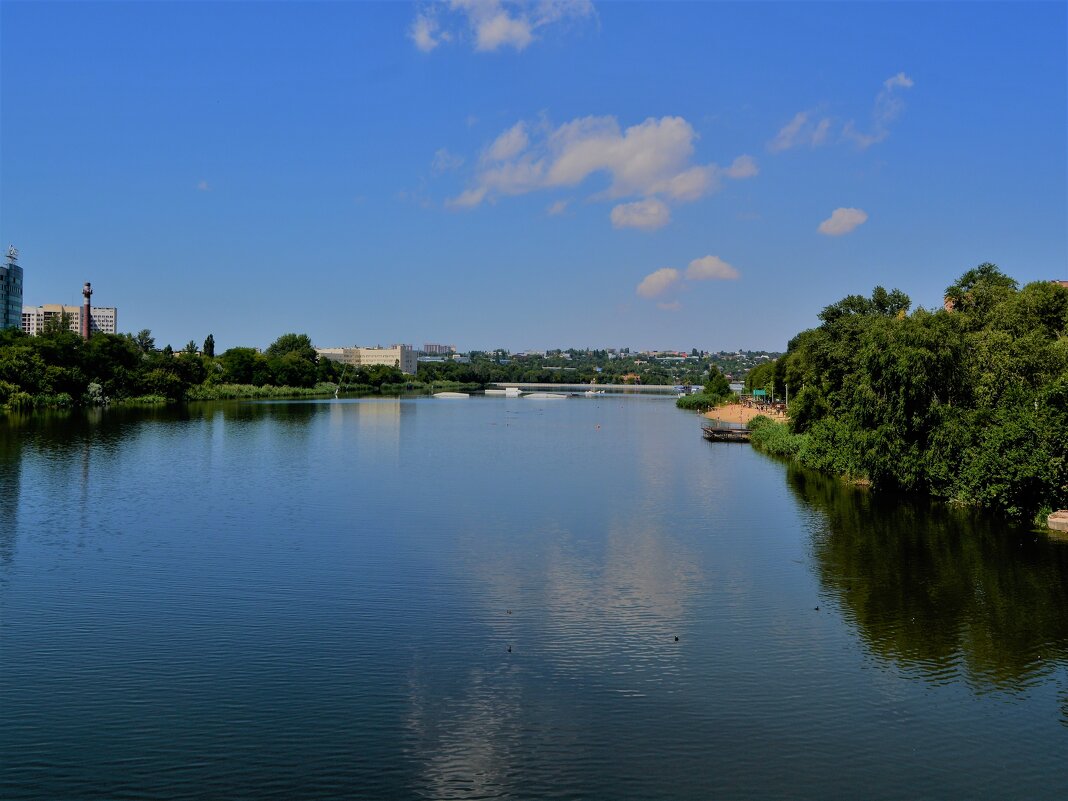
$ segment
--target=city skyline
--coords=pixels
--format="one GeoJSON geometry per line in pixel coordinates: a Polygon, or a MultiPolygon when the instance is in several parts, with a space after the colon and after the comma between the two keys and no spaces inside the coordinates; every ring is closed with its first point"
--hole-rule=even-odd
{"type": "Polygon", "coordinates": [[[992,261],[1021,282],[1068,277],[1065,234],[1065,8],[1063,4],[701,4],[485,3],[442,4],[2,4],[0,91],[5,120],[0,241],[20,247],[26,306],[76,302],[77,288],[90,279],[133,332],[145,327],[175,346],[213,334],[220,347],[264,346],[286,331],[307,332],[316,344],[449,341],[461,350],[620,346],[641,349],[784,350],[791,335],[816,324],[822,306],[879,284],[904,290],[916,306],[940,307],[942,289],[979,262],[992,261]]]}

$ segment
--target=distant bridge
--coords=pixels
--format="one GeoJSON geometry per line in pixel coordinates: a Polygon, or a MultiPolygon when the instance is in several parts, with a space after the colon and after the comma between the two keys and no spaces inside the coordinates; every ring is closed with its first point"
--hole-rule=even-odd
{"type": "Polygon", "coordinates": [[[523,390],[569,390],[573,391],[602,390],[616,392],[655,393],[677,393],[676,385],[613,384],[559,383],[503,382],[493,382],[493,386],[504,388],[513,387],[523,390]]]}

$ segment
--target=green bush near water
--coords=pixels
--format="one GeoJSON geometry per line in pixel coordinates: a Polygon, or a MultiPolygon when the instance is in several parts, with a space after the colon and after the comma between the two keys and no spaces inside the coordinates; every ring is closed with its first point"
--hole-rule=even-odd
{"type": "Polygon", "coordinates": [[[751,432],[751,443],[759,449],[772,455],[787,458],[796,458],[803,448],[807,441],[806,435],[792,434],[787,424],[777,422],[765,416],[761,415],[751,419],[748,426],[751,432]]]}
{"type": "Polygon", "coordinates": [[[681,409],[702,412],[706,412],[719,405],[720,400],[702,392],[683,396],[676,399],[676,406],[681,409]]]}

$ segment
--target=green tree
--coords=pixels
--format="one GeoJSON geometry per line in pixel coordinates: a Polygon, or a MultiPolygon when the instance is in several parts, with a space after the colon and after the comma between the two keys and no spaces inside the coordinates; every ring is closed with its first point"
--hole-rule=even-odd
{"type": "Polygon", "coordinates": [[[215,342],[213,334],[209,333],[204,342],[202,350],[203,351],[203,355],[209,358],[214,358],[215,354],[215,342]]]}
{"type": "Polygon", "coordinates": [[[1017,289],[1017,282],[1003,273],[993,263],[984,263],[962,275],[959,280],[945,289],[946,301],[954,311],[966,311],[981,320],[993,307],[1012,294],[1017,289]]]}
{"type": "Polygon", "coordinates": [[[309,337],[305,334],[288,333],[281,336],[266,349],[265,353],[268,358],[279,358],[293,352],[299,357],[311,362],[316,362],[318,357],[309,337]]]}
{"type": "Polygon", "coordinates": [[[46,336],[54,336],[66,332],[70,332],[71,315],[64,311],[57,315],[53,315],[46,320],[39,335],[46,336]]]}
{"type": "Polygon", "coordinates": [[[155,341],[149,329],[143,329],[135,335],[134,340],[142,354],[146,354],[155,349],[155,341]]]}
{"type": "Polygon", "coordinates": [[[143,356],[134,339],[127,335],[96,334],[87,342],[85,348],[84,371],[89,378],[101,385],[104,397],[119,399],[129,396],[133,392],[134,376],[142,365],[143,356]]]}
{"type": "Polygon", "coordinates": [[[267,362],[267,358],[252,348],[242,347],[227,349],[218,359],[223,369],[222,380],[227,383],[263,385],[271,383],[271,372],[267,362]]]}
{"type": "Polygon", "coordinates": [[[723,374],[715,367],[711,366],[709,372],[709,376],[704,388],[704,393],[717,402],[727,399],[732,395],[729,382],[723,374]]]}
{"type": "Polygon", "coordinates": [[[316,363],[301,357],[295,350],[278,357],[267,358],[272,378],[272,383],[279,386],[302,387],[310,387],[315,384],[316,376],[316,363]]]}
{"type": "Polygon", "coordinates": [[[754,369],[746,382],[752,387],[770,379],[791,384],[790,427],[798,439],[797,458],[806,466],[867,479],[875,489],[908,490],[993,509],[1025,521],[1044,508],[1068,506],[1068,295],[1066,287],[1042,281],[1017,290],[1017,283],[988,262],[970,270],[946,290],[949,310],[909,312],[908,297],[876,287],[870,298],[852,295],[823,309],[820,326],[797,335],[776,365],[754,369]]]}

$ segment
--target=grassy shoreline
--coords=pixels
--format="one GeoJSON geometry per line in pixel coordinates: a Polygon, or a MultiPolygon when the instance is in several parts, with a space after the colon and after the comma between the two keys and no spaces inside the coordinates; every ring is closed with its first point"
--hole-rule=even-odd
{"type": "MultiPolygon", "coordinates": [[[[159,394],[150,394],[114,399],[77,402],[68,395],[44,395],[33,397],[19,398],[16,404],[0,405],[0,414],[64,409],[69,410],[109,407],[126,408],[172,405],[204,401],[319,398],[334,396],[338,386],[330,382],[323,382],[311,387],[300,387],[246,384],[227,384],[199,385],[190,388],[182,399],[171,399],[159,394]]],[[[346,384],[341,387],[341,395],[354,395],[358,394],[394,397],[406,394],[428,394],[439,391],[472,391],[482,389],[481,385],[457,382],[435,382],[431,385],[420,381],[401,384],[385,384],[378,386],[363,384],[346,384]]]]}

